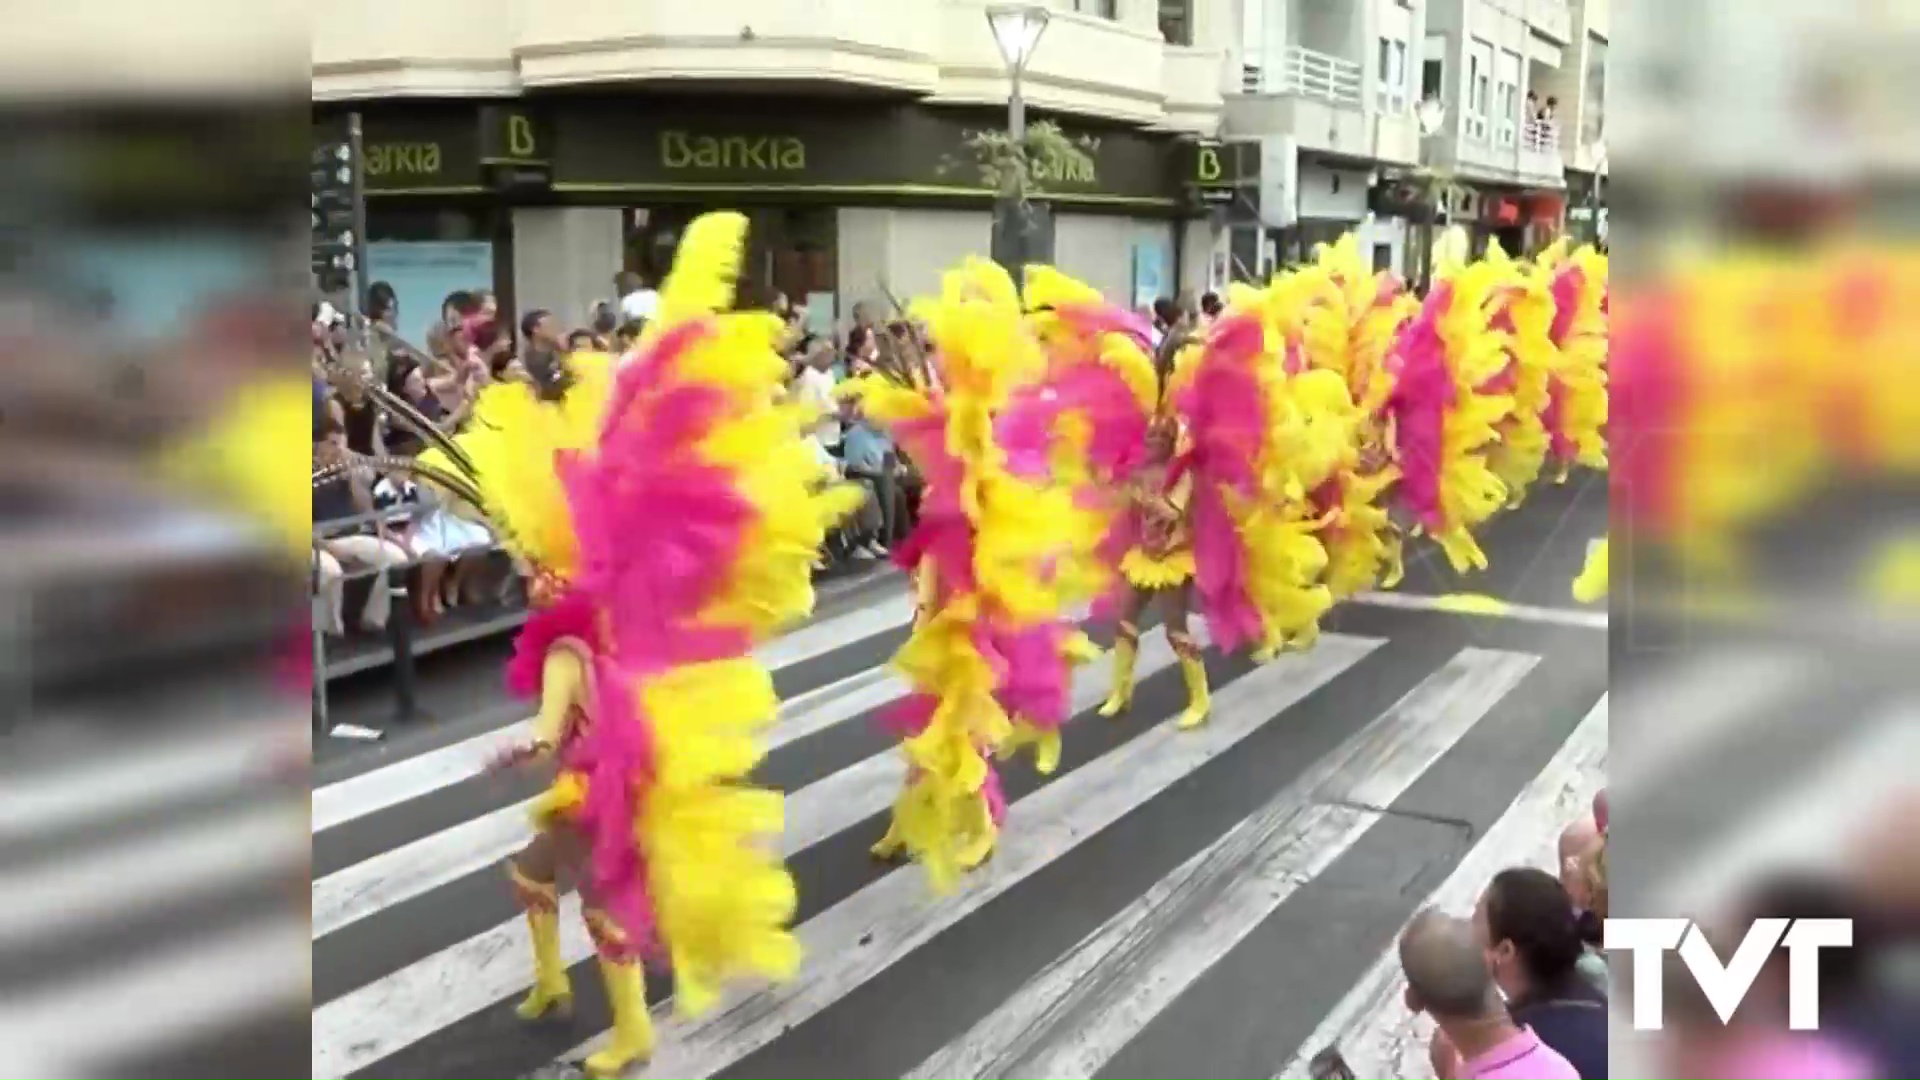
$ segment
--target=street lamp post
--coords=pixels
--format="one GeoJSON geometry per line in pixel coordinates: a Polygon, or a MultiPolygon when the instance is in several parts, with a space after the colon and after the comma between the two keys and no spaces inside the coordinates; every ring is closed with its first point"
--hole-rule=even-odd
{"type": "Polygon", "coordinates": [[[1428,141],[1440,133],[1446,121],[1446,106],[1438,97],[1428,97],[1422,100],[1416,111],[1416,117],[1421,134],[1421,158],[1427,173],[1426,194],[1422,227],[1422,258],[1419,280],[1422,295],[1431,285],[1434,257],[1435,229],[1440,194],[1439,178],[1432,165],[1432,155],[1428,147],[1428,141]]]}
{"type": "Polygon", "coordinates": [[[1600,216],[1602,199],[1602,189],[1608,164],[1606,143],[1600,142],[1594,148],[1593,167],[1588,194],[1589,228],[1590,242],[1597,246],[1602,241],[1600,216]]]}
{"type": "MultiPolygon", "coordinates": [[[[1049,21],[1049,11],[1043,4],[996,4],[986,8],[986,18],[1009,77],[1008,137],[1019,162],[1024,169],[1026,129],[1022,76],[1049,21]]],[[[1004,178],[996,194],[994,238],[994,257],[1018,282],[1022,282],[1030,231],[1029,210],[1020,194],[1012,193],[1004,178]]]]}

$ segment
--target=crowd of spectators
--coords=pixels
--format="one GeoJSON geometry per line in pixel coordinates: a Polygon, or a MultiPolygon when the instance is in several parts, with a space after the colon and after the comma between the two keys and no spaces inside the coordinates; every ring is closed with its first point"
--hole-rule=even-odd
{"type": "MultiPolygon", "coordinates": [[[[1591,814],[1571,822],[1559,837],[1557,874],[1541,867],[1515,866],[1496,873],[1479,895],[1471,915],[1457,915],[1430,908],[1417,912],[1397,941],[1405,1009],[1430,1019],[1433,1030],[1426,1049],[1431,1076],[1440,1080],[1481,1080],[1506,1077],[1534,1080],[1603,1080],[1609,1073],[1609,974],[1600,946],[1608,904],[1606,843],[1608,808],[1604,790],[1593,801],[1591,814]]],[[[1316,1077],[1353,1077],[1338,1047],[1328,1047],[1312,1063],[1316,1077]]]]}
{"type": "MultiPolygon", "coordinates": [[[[323,631],[334,637],[382,631],[391,616],[392,592],[377,582],[404,577],[415,624],[429,627],[454,609],[477,604],[522,603],[525,590],[485,526],[458,508],[441,505],[432,489],[414,482],[403,468],[361,463],[409,458],[424,448],[419,436],[387,415],[366,389],[379,384],[449,435],[467,423],[479,392],[494,382],[516,381],[554,390],[567,378],[565,356],[576,351],[599,351],[627,358],[658,305],[658,294],[636,275],[622,273],[615,280],[618,299],[594,305],[589,326],[571,329],[551,310],[528,311],[514,327],[502,325],[497,300],[488,290],[448,295],[420,348],[400,338],[398,300],[391,286],[377,281],[369,290],[367,318],[359,331],[328,302],[314,306],[313,369],[315,400],[313,458],[314,470],[354,462],[314,487],[314,589],[321,601],[323,631]],[[355,578],[372,579],[364,600],[350,600],[346,583],[355,578]]],[[[775,296],[769,302],[785,321],[784,353],[791,366],[786,393],[821,410],[821,418],[808,435],[832,472],[867,488],[868,500],[856,518],[831,536],[815,565],[822,573],[876,563],[911,528],[921,488],[915,470],[881,430],[837,394],[838,383],[872,370],[883,352],[909,352],[925,343],[905,322],[878,325],[868,305],[857,305],[850,324],[837,336],[810,334],[806,310],[775,296]]]]}

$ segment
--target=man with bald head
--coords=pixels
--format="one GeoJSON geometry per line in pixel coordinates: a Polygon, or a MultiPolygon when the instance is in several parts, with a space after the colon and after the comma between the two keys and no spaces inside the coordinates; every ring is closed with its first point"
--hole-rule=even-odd
{"type": "Polygon", "coordinates": [[[1438,1028],[1433,1045],[1433,1066],[1438,1080],[1578,1080],[1579,1074],[1565,1058],[1541,1042],[1530,1029],[1513,1022],[1496,987],[1470,921],[1427,909],[1416,915],[1400,938],[1398,952],[1406,982],[1405,1003],[1410,1010],[1430,1014],[1438,1028]]]}

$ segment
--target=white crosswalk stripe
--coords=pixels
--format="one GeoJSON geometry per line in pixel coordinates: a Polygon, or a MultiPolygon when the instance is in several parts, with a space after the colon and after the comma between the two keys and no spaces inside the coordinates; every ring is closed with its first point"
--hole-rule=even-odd
{"type": "MultiPolygon", "coordinates": [[[[803,969],[788,985],[735,988],[718,1009],[691,1019],[656,1000],[657,1057],[633,1075],[662,1077],[850,1075],[1085,1077],[1121,1067],[1127,1048],[1165,1035],[1158,1021],[1189,996],[1221,994],[1207,976],[1331,875],[1363,873],[1374,863],[1435,860],[1440,877],[1463,853],[1407,851],[1382,822],[1452,813],[1427,788],[1498,789],[1502,797],[1470,808],[1475,836],[1508,808],[1537,805],[1540,784],[1565,783],[1577,747],[1579,783],[1591,783],[1595,710],[1603,748],[1605,668],[1585,661],[1605,640],[1565,620],[1520,620],[1496,645],[1483,618],[1373,604],[1373,623],[1425,618],[1418,632],[1330,631],[1315,648],[1264,665],[1213,657],[1213,712],[1207,724],[1186,732],[1170,724],[1185,696],[1163,633],[1145,634],[1135,708],[1113,722],[1092,715],[1112,676],[1107,657],[1076,673],[1062,769],[1039,779],[1024,759],[1003,765],[1011,808],[996,856],[947,895],[933,895],[919,868],[879,868],[864,857],[904,774],[901,758],[871,716],[903,689],[874,639],[903,625],[910,612],[899,597],[802,629],[761,652],[776,667],[837,656],[822,684],[788,695],[766,774],[789,792],[783,849],[802,885],[803,969]],[[1124,895],[1099,885],[1124,869],[1141,887],[1124,895]],[[1186,808],[1204,804],[1208,829],[1187,828],[1186,808]]],[[[603,1041],[606,1017],[591,976],[592,950],[571,894],[563,899],[562,951],[582,996],[573,1026],[520,1026],[509,1009],[533,978],[526,932],[500,876],[499,862],[527,838],[523,787],[478,794],[476,769],[513,731],[504,728],[368,770],[313,792],[315,844],[352,832],[357,842],[313,881],[314,1077],[562,1075],[603,1041]]],[[[1362,912],[1367,949],[1343,975],[1358,995],[1417,898],[1394,881],[1362,912]]],[[[1309,1036],[1350,1037],[1357,1005],[1330,1001],[1274,1030],[1268,1068],[1279,1069],[1309,1036]]],[[[1532,855],[1504,823],[1462,866],[1532,855]]]]}

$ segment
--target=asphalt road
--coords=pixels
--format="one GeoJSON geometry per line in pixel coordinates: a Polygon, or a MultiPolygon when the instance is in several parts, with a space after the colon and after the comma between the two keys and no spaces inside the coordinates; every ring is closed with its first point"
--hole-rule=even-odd
{"type": "MultiPolygon", "coordinates": [[[[670,1021],[664,981],[651,986],[662,1041],[650,1075],[679,1077],[1274,1076],[1317,1040],[1365,1040],[1352,1003],[1406,919],[1462,866],[1535,857],[1537,834],[1520,843],[1507,820],[1534,819],[1598,784],[1606,746],[1607,637],[1604,611],[1575,611],[1568,592],[1590,540],[1606,533],[1605,479],[1578,477],[1495,522],[1484,538],[1492,570],[1460,579],[1428,555],[1416,559],[1401,592],[1415,607],[1353,602],[1333,614],[1321,645],[1266,666],[1209,654],[1216,714],[1201,730],[1172,731],[1184,695],[1160,634],[1148,632],[1134,709],[1114,722],[1092,714],[1104,690],[1104,663],[1082,680],[1060,770],[1044,781],[1022,760],[1002,771],[1012,809],[1000,852],[953,895],[934,897],[918,869],[875,866],[866,856],[899,780],[898,759],[870,717],[896,691],[882,665],[904,635],[909,605],[897,578],[850,591],[767,653],[787,705],[762,777],[788,792],[787,856],[799,883],[806,961],[797,983],[738,993],[713,1014],[670,1021]],[[1438,611],[1419,598],[1464,591],[1492,594],[1527,607],[1500,617],[1438,611]]],[[[475,771],[526,710],[501,698],[497,657],[480,649],[423,692],[444,718],[372,746],[333,749],[316,773],[313,830],[313,1076],[492,1077],[567,1075],[608,1019],[584,935],[570,921],[564,935],[579,1005],[570,1023],[523,1026],[511,1009],[531,978],[526,939],[498,865],[527,835],[518,804],[538,782],[480,779],[475,771]]]]}

